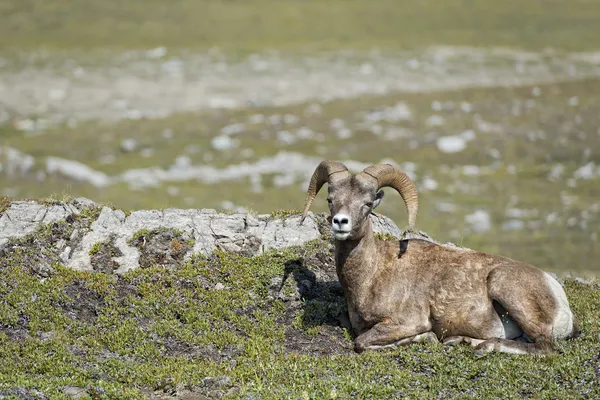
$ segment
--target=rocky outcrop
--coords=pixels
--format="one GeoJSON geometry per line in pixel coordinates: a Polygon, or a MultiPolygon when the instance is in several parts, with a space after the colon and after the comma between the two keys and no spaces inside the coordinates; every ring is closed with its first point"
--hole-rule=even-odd
{"type": "MultiPolygon", "coordinates": [[[[248,213],[224,214],[211,209],[186,209],[142,210],[127,214],[123,211],[100,205],[88,199],[78,198],[69,202],[49,204],[32,201],[14,201],[0,214],[0,254],[8,254],[17,247],[28,247],[22,241],[30,238],[31,251],[45,254],[43,261],[48,267],[54,261],[78,270],[96,270],[122,273],[143,266],[148,262],[170,264],[184,260],[196,254],[208,255],[217,249],[242,253],[249,256],[261,254],[269,250],[304,244],[321,237],[328,232],[328,225],[324,216],[310,213],[301,225],[298,213],[284,216],[264,215],[255,215],[248,213]]],[[[383,216],[373,216],[375,232],[398,236],[402,233],[391,220],[383,216]]]]}

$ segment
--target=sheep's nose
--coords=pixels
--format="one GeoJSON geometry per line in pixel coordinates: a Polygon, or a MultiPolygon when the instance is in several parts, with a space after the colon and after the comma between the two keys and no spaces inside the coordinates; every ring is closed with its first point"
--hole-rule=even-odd
{"type": "Polygon", "coordinates": [[[347,215],[340,213],[338,213],[333,217],[332,222],[333,220],[333,225],[338,228],[343,228],[349,225],[350,223],[350,217],[347,215]]]}
{"type": "Polygon", "coordinates": [[[341,217],[336,216],[333,220],[334,222],[335,223],[340,225],[349,223],[348,222],[348,218],[346,217],[341,217]]]}

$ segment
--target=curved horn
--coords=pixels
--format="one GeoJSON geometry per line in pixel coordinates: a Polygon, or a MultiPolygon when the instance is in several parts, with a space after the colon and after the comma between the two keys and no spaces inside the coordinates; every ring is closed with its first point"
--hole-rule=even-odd
{"type": "Polygon", "coordinates": [[[418,209],[418,195],[416,187],[413,181],[409,178],[407,174],[389,164],[379,164],[370,166],[364,169],[360,175],[367,176],[376,179],[378,186],[378,190],[383,187],[392,187],[400,194],[404,201],[408,212],[408,227],[411,231],[414,227],[418,209]]]}
{"type": "Polygon", "coordinates": [[[345,178],[349,175],[347,167],[343,164],[339,162],[324,160],[318,165],[313,174],[308,187],[305,205],[300,223],[303,222],[314,199],[321,188],[325,183],[345,178]],[[337,174],[333,180],[332,177],[333,174],[337,174]]]}

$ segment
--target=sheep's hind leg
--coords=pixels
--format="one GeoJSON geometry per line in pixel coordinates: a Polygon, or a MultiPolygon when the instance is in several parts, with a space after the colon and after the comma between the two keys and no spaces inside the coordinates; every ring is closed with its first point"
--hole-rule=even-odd
{"type": "Polygon", "coordinates": [[[525,337],[520,337],[514,340],[503,339],[497,338],[484,340],[463,336],[454,336],[446,338],[442,342],[443,344],[452,346],[462,344],[467,344],[475,348],[475,355],[483,355],[493,351],[502,352],[512,354],[526,354],[543,355],[552,353],[553,351],[550,344],[545,342],[530,343],[525,337]]]}
{"type": "Polygon", "coordinates": [[[486,340],[475,346],[475,355],[483,355],[493,351],[496,351],[511,354],[513,354],[547,355],[553,353],[554,351],[549,341],[540,341],[533,343],[526,343],[519,341],[496,338],[486,340]]]}
{"type": "Polygon", "coordinates": [[[355,340],[355,351],[360,352],[367,350],[373,350],[407,345],[412,343],[431,342],[438,342],[436,335],[430,331],[423,332],[424,329],[419,329],[413,326],[408,328],[406,325],[395,324],[388,321],[383,321],[360,335],[355,340]],[[414,332],[421,332],[416,334],[414,332]]]}

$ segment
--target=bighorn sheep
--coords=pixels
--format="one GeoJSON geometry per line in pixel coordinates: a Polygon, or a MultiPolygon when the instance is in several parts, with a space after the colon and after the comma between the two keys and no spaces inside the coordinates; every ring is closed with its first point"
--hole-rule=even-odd
{"type": "Polygon", "coordinates": [[[321,187],[327,182],[332,232],[335,239],[335,259],[337,272],[347,302],[350,321],[357,336],[354,342],[356,351],[427,341],[441,341],[446,344],[467,343],[474,347],[477,354],[498,351],[517,354],[545,354],[553,351],[552,340],[571,338],[576,332],[575,321],[563,288],[551,275],[531,265],[503,257],[415,238],[390,241],[377,240],[374,236],[370,215],[383,197],[382,188],[387,186],[396,189],[404,200],[408,212],[409,232],[414,227],[418,206],[418,197],[415,185],[405,173],[388,164],[373,165],[354,176],[341,162],[323,161],[315,170],[309,184],[302,222],[321,187]]]}

